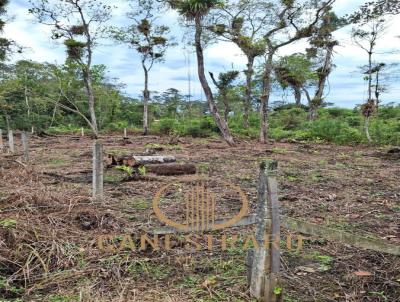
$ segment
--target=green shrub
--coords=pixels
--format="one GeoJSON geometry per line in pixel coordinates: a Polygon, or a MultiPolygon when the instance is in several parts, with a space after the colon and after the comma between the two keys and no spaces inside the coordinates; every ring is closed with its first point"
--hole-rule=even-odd
{"type": "MultiPolygon", "coordinates": [[[[70,124],[66,125],[62,125],[51,127],[47,130],[48,133],[53,134],[65,134],[80,133],[81,129],[81,127],[70,124]]],[[[86,134],[87,130],[87,128],[85,131],[86,134]]]]}
{"type": "Polygon", "coordinates": [[[161,119],[158,125],[158,131],[163,134],[169,134],[175,130],[176,130],[177,125],[178,123],[176,119],[164,118],[165,119],[161,119]]]}
{"type": "Polygon", "coordinates": [[[118,121],[120,122],[116,122],[108,124],[105,130],[114,131],[123,130],[124,128],[128,128],[128,122],[124,121],[118,121]]]}
{"type": "Polygon", "coordinates": [[[360,127],[362,124],[362,117],[360,116],[349,116],[345,118],[346,123],[350,126],[353,127],[360,127]]]}
{"type": "Polygon", "coordinates": [[[370,133],[374,143],[381,145],[400,145],[400,120],[396,121],[395,119],[389,120],[384,120],[381,118],[371,119],[370,129],[370,133]]]}
{"type": "Polygon", "coordinates": [[[290,108],[292,109],[278,111],[271,114],[271,127],[273,128],[277,127],[281,128],[285,130],[292,130],[300,127],[307,119],[307,113],[304,109],[300,108],[290,108]]]}
{"type": "Polygon", "coordinates": [[[206,127],[202,127],[202,122],[196,121],[194,122],[193,122],[185,128],[185,135],[189,135],[193,137],[202,137],[202,138],[211,136],[212,134],[211,130],[210,129],[206,127]]]}
{"type": "Polygon", "coordinates": [[[311,123],[311,134],[314,139],[321,139],[339,144],[356,143],[362,143],[363,137],[359,130],[352,128],[346,123],[337,120],[331,119],[321,119],[311,123]]]}
{"type": "Polygon", "coordinates": [[[290,138],[291,137],[293,132],[291,131],[285,130],[281,128],[270,128],[269,133],[270,138],[278,140],[290,138]]]}
{"type": "Polygon", "coordinates": [[[216,133],[220,133],[219,129],[216,124],[213,118],[214,117],[209,116],[205,116],[207,117],[202,118],[200,122],[200,128],[203,130],[209,130],[212,132],[216,133]]]}
{"type": "Polygon", "coordinates": [[[250,127],[246,129],[242,127],[243,128],[236,128],[232,129],[232,133],[240,137],[245,138],[250,138],[255,139],[259,137],[259,129],[255,127],[250,127]]]}
{"type": "Polygon", "coordinates": [[[345,117],[351,115],[352,115],[352,111],[348,109],[340,108],[336,108],[330,108],[326,109],[326,111],[329,115],[329,116],[334,118],[345,117]]]}
{"type": "Polygon", "coordinates": [[[258,128],[260,124],[260,118],[258,114],[251,114],[249,117],[249,127],[251,128],[255,127],[253,128],[258,128]]]}

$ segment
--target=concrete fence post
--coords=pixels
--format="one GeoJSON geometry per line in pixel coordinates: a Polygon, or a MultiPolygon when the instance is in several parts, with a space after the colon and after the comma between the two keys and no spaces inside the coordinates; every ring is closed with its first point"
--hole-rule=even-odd
{"type": "Polygon", "coordinates": [[[21,135],[21,139],[24,155],[24,161],[27,162],[29,161],[29,146],[28,137],[26,133],[27,132],[22,132],[21,135]]]}
{"type": "Polygon", "coordinates": [[[102,199],[103,197],[103,148],[102,144],[99,140],[95,140],[93,146],[93,182],[92,180],[93,186],[92,195],[94,199],[102,199]]]}
{"type": "Polygon", "coordinates": [[[10,130],[8,132],[8,141],[9,151],[10,153],[14,153],[15,152],[14,141],[14,137],[13,132],[14,131],[10,130]]]}
{"type": "Polygon", "coordinates": [[[3,132],[1,128],[0,131],[0,152],[3,152],[4,148],[3,137],[3,132]]]}

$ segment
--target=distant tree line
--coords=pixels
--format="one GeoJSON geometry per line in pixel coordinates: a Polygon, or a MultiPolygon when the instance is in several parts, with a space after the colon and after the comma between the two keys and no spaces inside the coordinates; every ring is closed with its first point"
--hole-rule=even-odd
{"type": "MultiPolygon", "coordinates": [[[[2,64],[2,72],[0,76],[0,110],[2,127],[45,131],[51,127],[64,126],[89,126],[96,139],[102,129],[117,129],[123,126],[141,127],[143,134],[147,134],[163,118],[179,119],[212,117],[211,128],[215,126],[230,146],[235,144],[231,121],[240,119],[242,132],[254,131],[254,120],[258,123],[258,139],[265,143],[269,137],[274,106],[271,101],[271,95],[278,90],[289,91],[293,96],[295,107],[301,108],[307,112],[307,120],[311,122],[318,120],[320,109],[328,105],[326,100],[329,77],[335,67],[333,61],[336,49],[340,42],[334,38],[334,33],[343,27],[352,26],[352,42],[366,52],[367,65],[359,67],[367,85],[367,100],[361,100],[359,111],[364,120],[363,129],[368,142],[373,141],[369,132],[371,117],[377,116],[381,95],[388,90],[386,81],[388,70],[395,71],[396,64],[375,61],[375,56],[379,41],[385,33],[389,16],[398,14],[400,10],[398,1],[382,0],[366,3],[350,15],[340,18],[333,11],[334,0],[318,1],[274,0],[270,1],[258,0],[174,0],[156,1],[130,0],[130,9],[127,13],[128,27],[113,27],[109,25],[114,6],[107,5],[98,0],[31,0],[30,12],[41,23],[51,27],[51,38],[65,46],[67,57],[65,63],[60,65],[22,60],[13,64],[7,63],[7,59],[21,49],[11,40],[0,37],[0,60],[2,64]],[[174,88],[161,92],[152,91],[153,66],[164,62],[168,49],[177,45],[170,29],[161,22],[161,16],[171,9],[180,15],[187,30],[186,39],[196,55],[198,76],[206,101],[193,100],[192,96],[186,96],[174,88]],[[133,49],[138,55],[143,71],[143,90],[141,98],[135,99],[124,94],[124,85],[107,77],[106,65],[93,65],[93,58],[105,39],[111,39],[133,49]],[[206,69],[205,47],[219,41],[233,43],[240,49],[247,62],[244,70],[215,71],[206,69]],[[280,50],[300,40],[307,41],[309,46],[304,52],[298,52],[285,56],[280,56],[280,50]]],[[[1,1],[0,6],[0,15],[5,16],[7,1],[1,1]]],[[[0,30],[5,26],[2,20],[0,30]]]]}

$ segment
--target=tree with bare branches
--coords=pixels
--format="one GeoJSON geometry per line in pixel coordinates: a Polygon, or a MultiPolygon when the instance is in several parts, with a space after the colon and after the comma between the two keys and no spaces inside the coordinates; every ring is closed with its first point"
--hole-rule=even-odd
{"type": "MultiPolygon", "coordinates": [[[[38,22],[52,27],[52,39],[62,41],[67,50],[68,60],[72,62],[78,66],[82,76],[88,100],[88,109],[90,118],[84,118],[92,130],[95,137],[99,135],[95,109],[95,95],[93,87],[92,67],[94,50],[105,31],[105,23],[110,20],[112,7],[103,3],[99,0],[50,0],[30,0],[31,6],[30,12],[37,18],[38,22]]],[[[76,112],[76,108],[66,107],[72,112],[76,112]]],[[[79,113],[83,116],[87,115],[79,113]]]]}
{"type": "Polygon", "coordinates": [[[128,45],[139,53],[144,74],[143,107],[143,134],[148,135],[148,107],[150,99],[149,82],[149,74],[155,64],[163,61],[168,48],[174,45],[171,37],[168,37],[170,30],[167,26],[157,24],[159,11],[159,5],[156,1],[150,0],[135,0],[132,4],[132,11],[127,14],[129,19],[133,21],[132,25],[125,28],[114,28],[111,30],[113,38],[117,41],[128,45]]]}
{"type": "Polygon", "coordinates": [[[266,44],[263,37],[265,33],[266,23],[269,19],[271,13],[269,9],[271,5],[269,2],[257,0],[240,0],[236,1],[232,1],[213,12],[211,19],[212,24],[207,28],[219,38],[223,40],[232,42],[237,45],[246,57],[247,63],[244,71],[246,78],[244,106],[244,127],[248,129],[249,123],[249,115],[251,108],[253,93],[253,87],[254,65],[257,58],[263,56],[266,51],[266,44]]]}
{"type": "Polygon", "coordinates": [[[186,20],[194,22],[195,28],[195,46],[197,58],[198,72],[199,79],[207,99],[209,109],[218,127],[226,142],[231,146],[236,145],[227,123],[221,116],[217,107],[213,93],[210,87],[205,74],[205,70],[204,53],[202,40],[204,27],[203,20],[211,10],[221,6],[224,4],[219,0],[168,0],[167,2],[181,14],[186,20]]]}
{"type": "Polygon", "coordinates": [[[375,64],[373,59],[379,39],[384,35],[386,28],[386,22],[384,18],[380,18],[376,19],[372,19],[367,23],[360,24],[352,29],[352,39],[355,45],[356,45],[366,53],[368,57],[368,62],[365,73],[366,73],[367,87],[367,94],[368,96],[366,102],[363,106],[363,108],[367,108],[369,110],[363,109],[363,114],[365,118],[364,128],[366,136],[370,144],[373,142],[369,133],[369,125],[370,119],[374,111],[377,106],[377,100],[373,96],[374,88],[375,82],[374,84],[373,77],[375,64]]]}
{"type": "Polygon", "coordinates": [[[233,88],[232,84],[236,80],[239,75],[238,71],[233,70],[224,73],[220,73],[218,77],[218,81],[210,71],[210,76],[215,86],[218,88],[220,96],[223,102],[224,106],[224,118],[226,123],[228,123],[228,118],[230,110],[230,106],[228,96],[229,89],[233,88]]]}
{"type": "Polygon", "coordinates": [[[270,9],[272,17],[266,25],[269,28],[264,37],[267,47],[267,52],[265,58],[265,66],[263,74],[263,90],[261,98],[260,113],[261,117],[260,126],[260,142],[265,143],[267,138],[267,134],[269,125],[269,101],[271,92],[273,61],[276,54],[280,49],[297,41],[302,39],[311,37],[316,31],[324,16],[329,12],[331,7],[335,0],[329,0],[322,2],[311,1],[303,2],[293,0],[275,1],[270,9]]]}

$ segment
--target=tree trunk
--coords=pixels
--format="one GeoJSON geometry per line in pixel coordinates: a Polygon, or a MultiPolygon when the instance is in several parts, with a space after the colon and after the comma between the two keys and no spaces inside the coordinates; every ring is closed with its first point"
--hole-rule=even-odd
{"type": "Polygon", "coordinates": [[[226,92],[223,92],[222,97],[224,105],[224,119],[227,124],[228,122],[229,115],[230,109],[229,103],[228,99],[227,94],[226,92]]]}
{"type": "Polygon", "coordinates": [[[294,93],[296,105],[298,107],[302,106],[301,105],[301,91],[300,87],[295,87],[292,89],[294,89],[294,93]]]}
{"type": "Polygon", "coordinates": [[[372,53],[373,47],[372,43],[370,49],[370,51],[368,53],[369,60],[368,67],[369,65],[368,76],[368,100],[371,100],[372,98],[372,57],[373,51],[372,53]]]}
{"type": "Polygon", "coordinates": [[[370,144],[372,143],[372,141],[369,131],[369,125],[370,117],[365,117],[364,128],[367,139],[370,144]]]}
{"type": "Polygon", "coordinates": [[[148,70],[145,65],[144,61],[142,61],[142,66],[144,71],[145,79],[143,95],[143,135],[147,135],[148,133],[148,106],[150,97],[150,93],[148,89],[148,85],[149,77],[148,70]]]}
{"type": "Polygon", "coordinates": [[[110,166],[116,166],[121,165],[134,167],[142,165],[150,164],[163,163],[169,163],[176,162],[176,158],[173,156],[146,156],[124,155],[116,156],[118,155],[107,154],[107,164],[110,166]]]}
{"type": "Polygon", "coordinates": [[[57,112],[58,106],[58,102],[57,102],[54,107],[51,121],[50,126],[51,127],[53,126],[55,119],[56,114],[57,112]]]}
{"type": "Polygon", "coordinates": [[[273,67],[272,65],[273,61],[273,58],[275,51],[274,49],[270,49],[267,60],[263,78],[263,93],[261,97],[260,113],[261,117],[260,122],[260,143],[266,143],[269,124],[268,108],[271,88],[271,75],[273,67]]]}
{"type": "Polygon", "coordinates": [[[314,98],[310,104],[310,112],[309,116],[310,120],[315,120],[317,117],[317,109],[321,106],[324,92],[327,80],[331,71],[332,63],[333,50],[334,46],[332,45],[333,46],[328,46],[326,55],[323,68],[320,75],[319,76],[318,86],[314,98]]]}
{"type": "Polygon", "coordinates": [[[380,84],[379,79],[380,81],[379,75],[380,71],[378,70],[376,73],[376,79],[375,90],[376,104],[376,108],[378,109],[380,101],[380,95],[379,86],[380,84]]]}
{"type": "Polygon", "coordinates": [[[247,70],[245,71],[246,77],[246,89],[245,93],[244,112],[244,128],[248,129],[249,125],[249,116],[251,108],[252,98],[252,80],[254,72],[254,57],[249,56],[251,57],[248,57],[247,70]]]}
{"type": "Polygon", "coordinates": [[[171,163],[173,164],[153,164],[145,165],[146,171],[146,172],[155,174],[161,176],[185,175],[196,174],[196,166],[193,164],[177,164],[171,163]]]}
{"type": "Polygon", "coordinates": [[[311,104],[312,100],[310,95],[307,89],[303,87],[302,88],[302,89],[306,96],[307,100],[309,106],[311,107],[311,104]]]}
{"type": "Polygon", "coordinates": [[[91,121],[90,126],[93,132],[96,139],[98,138],[98,129],[96,116],[95,109],[95,100],[94,93],[92,85],[91,73],[89,69],[84,72],[84,80],[87,93],[88,97],[88,104],[91,121]]]}
{"type": "Polygon", "coordinates": [[[214,99],[211,89],[208,84],[205,74],[204,67],[204,60],[203,49],[201,43],[202,27],[200,15],[195,18],[196,31],[195,36],[196,53],[197,55],[198,71],[198,75],[203,89],[206,96],[210,111],[215,121],[225,140],[230,146],[234,146],[235,144],[234,140],[230,132],[227,122],[221,118],[216,105],[214,99]]]}
{"type": "Polygon", "coordinates": [[[11,130],[10,123],[10,116],[7,114],[5,114],[6,123],[7,131],[9,132],[11,130]]]}
{"type": "Polygon", "coordinates": [[[24,89],[24,93],[25,101],[27,108],[27,114],[29,121],[30,119],[30,115],[31,111],[29,101],[27,88],[25,85],[24,89]]]}
{"type": "Polygon", "coordinates": [[[84,67],[82,67],[84,83],[87,91],[88,99],[88,104],[90,116],[90,121],[89,125],[93,132],[95,139],[97,140],[99,134],[98,131],[98,126],[96,117],[95,106],[95,99],[94,92],[92,84],[92,76],[91,71],[93,50],[92,49],[93,43],[91,35],[89,30],[89,26],[90,22],[86,22],[82,7],[78,4],[78,0],[74,4],[78,10],[84,29],[87,42],[86,44],[87,50],[87,62],[84,67]]]}

